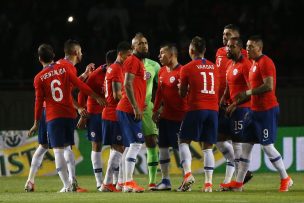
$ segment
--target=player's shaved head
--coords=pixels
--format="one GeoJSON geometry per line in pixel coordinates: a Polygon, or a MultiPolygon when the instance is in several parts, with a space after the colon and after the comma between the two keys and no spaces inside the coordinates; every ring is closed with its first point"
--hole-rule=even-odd
{"type": "Polygon", "coordinates": [[[171,53],[177,57],[178,55],[178,51],[176,45],[171,43],[166,43],[162,45],[159,47],[167,50],[171,53]]]}
{"type": "Polygon", "coordinates": [[[197,36],[195,36],[191,41],[191,43],[190,43],[192,47],[193,50],[198,54],[203,54],[205,52],[206,46],[206,42],[204,38],[197,36]]]}
{"type": "Polygon", "coordinates": [[[146,37],[142,34],[144,33],[139,32],[137,33],[136,33],[132,40],[132,46],[134,46],[138,43],[140,39],[144,38],[146,37]]]}
{"type": "Polygon", "coordinates": [[[263,41],[261,37],[262,36],[256,35],[252,35],[254,36],[250,36],[248,39],[248,40],[253,41],[257,44],[256,45],[260,47],[261,48],[263,48],[263,41]]]}
{"type": "Polygon", "coordinates": [[[64,53],[67,55],[73,55],[75,52],[77,47],[81,47],[79,42],[75,40],[70,39],[68,40],[64,43],[64,53]]]}
{"type": "Polygon", "coordinates": [[[41,44],[38,49],[38,55],[40,59],[41,60],[46,63],[49,63],[53,61],[55,56],[54,50],[53,49],[51,45],[47,44],[41,44]]]}
{"type": "Polygon", "coordinates": [[[148,47],[148,43],[146,37],[141,33],[136,33],[136,34],[132,40],[132,46],[133,52],[137,57],[141,59],[148,58],[149,56],[148,47]]]}

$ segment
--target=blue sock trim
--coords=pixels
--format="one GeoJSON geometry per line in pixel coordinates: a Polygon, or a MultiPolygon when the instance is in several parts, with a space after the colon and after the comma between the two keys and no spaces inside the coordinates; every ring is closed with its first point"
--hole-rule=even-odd
{"type": "Polygon", "coordinates": [[[136,162],[136,159],[132,158],[126,158],[126,161],[131,162],[136,162]]]}
{"type": "Polygon", "coordinates": [[[158,166],[158,162],[150,162],[146,164],[149,166],[158,166]]]}
{"type": "Polygon", "coordinates": [[[235,167],[233,163],[229,162],[226,162],[226,165],[233,167],[235,167]]]}
{"type": "Polygon", "coordinates": [[[270,160],[272,163],[277,161],[281,159],[281,156],[279,156],[273,159],[270,159],[270,160]]]}
{"type": "Polygon", "coordinates": [[[214,167],[204,167],[204,170],[214,170],[214,167]]]}
{"type": "Polygon", "coordinates": [[[165,159],[167,160],[162,160],[158,161],[160,162],[160,164],[170,163],[170,159],[165,159]]]}
{"type": "Polygon", "coordinates": [[[56,168],[57,173],[61,171],[63,169],[61,168],[56,168]]]}
{"type": "Polygon", "coordinates": [[[102,168],[96,168],[98,169],[94,169],[94,173],[102,173],[102,168]]]}

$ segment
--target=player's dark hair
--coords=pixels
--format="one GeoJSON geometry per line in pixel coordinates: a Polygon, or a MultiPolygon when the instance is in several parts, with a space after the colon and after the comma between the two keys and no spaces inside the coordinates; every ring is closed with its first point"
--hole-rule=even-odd
{"type": "Polygon", "coordinates": [[[191,44],[193,47],[195,52],[200,53],[204,53],[204,52],[206,48],[206,42],[204,38],[197,36],[196,36],[191,40],[191,44]]]}
{"type": "Polygon", "coordinates": [[[124,41],[120,42],[117,46],[117,53],[121,51],[125,52],[124,51],[132,50],[131,44],[129,42],[124,41]]]}
{"type": "Polygon", "coordinates": [[[166,47],[170,52],[176,56],[178,56],[178,50],[176,44],[172,43],[165,43],[161,45],[160,48],[165,48],[166,47]]]}
{"type": "Polygon", "coordinates": [[[53,61],[53,60],[55,56],[54,50],[53,49],[51,45],[47,44],[41,44],[38,49],[38,55],[43,62],[48,63],[52,61],[53,61]]]}
{"type": "Polygon", "coordinates": [[[263,46],[263,41],[261,36],[259,35],[253,35],[249,37],[248,40],[253,41],[260,45],[262,48],[263,46]]]}
{"type": "Polygon", "coordinates": [[[67,55],[72,55],[75,50],[75,47],[78,46],[80,47],[80,44],[77,40],[69,39],[64,43],[64,53],[67,55]]]}
{"type": "Polygon", "coordinates": [[[106,62],[107,64],[111,64],[114,63],[117,57],[117,51],[115,50],[109,50],[106,54],[106,62]]]}
{"type": "Polygon", "coordinates": [[[229,39],[232,40],[236,41],[238,46],[241,48],[243,48],[243,42],[241,38],[239,37],[233,37],[229,39]]]}
{"type": "Polygon", "coordinates": [[[229,24],[225,26],[224,29],[230,29],[238,32],[239,34],[240,32],[240,31],[239,27],[233,24],[229,24]]]}

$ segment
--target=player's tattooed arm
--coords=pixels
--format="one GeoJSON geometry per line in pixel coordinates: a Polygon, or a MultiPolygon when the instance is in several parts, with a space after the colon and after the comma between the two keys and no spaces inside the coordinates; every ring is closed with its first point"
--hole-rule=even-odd
{"type": "Polygon", "coordinates": [[[113,94],[114,99],[118,102],[122,97],[121,84],[120,82],[112,82],[112,86],[113,94]]]}

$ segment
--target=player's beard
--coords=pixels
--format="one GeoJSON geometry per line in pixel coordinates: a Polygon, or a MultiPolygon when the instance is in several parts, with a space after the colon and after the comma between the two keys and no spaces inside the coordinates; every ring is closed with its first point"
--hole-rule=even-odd
{"type": "Polygon", "coordinates": [[[140,52],[142,53],[138,52],[134,54],[136,55],[136,56],[141,59],[148,58],[149,58],[150,54],[149,52],[140,52]]]}

